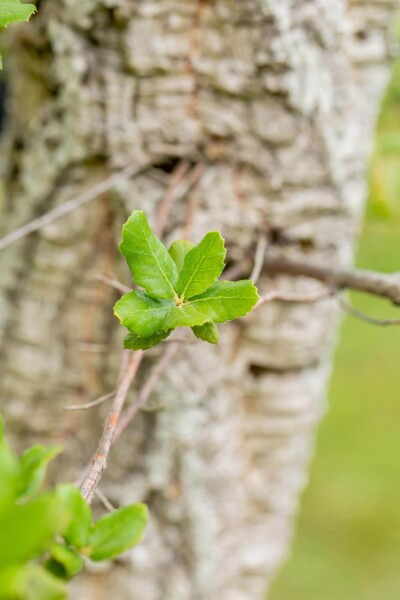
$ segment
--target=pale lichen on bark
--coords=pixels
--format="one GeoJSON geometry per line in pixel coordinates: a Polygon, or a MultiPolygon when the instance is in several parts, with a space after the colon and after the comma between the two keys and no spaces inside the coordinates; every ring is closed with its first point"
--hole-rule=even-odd
{"type": "MultiPolygon", "coordinates": [[[[388,76],[388,23],[397,1],[293,0],[178,0],[41,0],[37,18],[16,33],[11,62],[10,117],[6,145],[8,155],[2,229],[9,231],[126,165],[157,166],[169,171],[180,158],[207,166],[198,186],[199,206],[195,222],[195,239],[210,229],[222,230],[234,261],[253,251],[260,232],[267,231],[271,253],[349,266],[365,196],[365,166],[379,100],[388,76]]],[[[267,305],[237,325],[224,327],[220,347],[187,346],[159,389],[156,401],[165,409],[143,415],[112,451],[110,468],[103,480],[114,502],[148,501],[152,518],[147,540],[111,571],[77,578],[72,597],[161,600],[252,600],[260,597],[287,553],[299,497],[312,449],[315,425],[321,416],[336,315],[335,303],[329,299],[314,305],[267,305]]],[[[93,279],[93,274],[115,270],[129,282],[117,250],[121,223],[132,208],[144,208],[152,218],[166,188],[150,172],[7,249],[0,256],[1,391],[5,415],[23,447],[32,439],[61,438],[67,449],[61,471],[65,478],[90,457],[100,433],[102,412],[63,414],[62,405],[86,401],[114,385],[122,333],[112,316],[113,291],[93,279]],[[96,344],[95,352],[87,352],[87,344],[96,344]]],[[[180,236],[187,197],[175,206],[168,237],[180,236]]],[[[307,291],[318,284],[281,277],[274,282],[286,289],[307,291]]],[[[273,286],[264,275],[259,287],[273,286]]]]}

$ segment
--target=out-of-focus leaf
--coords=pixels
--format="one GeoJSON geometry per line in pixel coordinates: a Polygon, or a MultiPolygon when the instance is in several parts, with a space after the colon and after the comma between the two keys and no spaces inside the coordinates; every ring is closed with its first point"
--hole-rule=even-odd
{"type": "Polygon", "coordinates": [[[89,547],[88,554],[91,559],[95,561],[110,559],[129,549],[138,543],[142,538],[148,522],[148,511],[146,506],[142,504],[135,504],[117,510],[103,517],[92,527],[89,538],[89,547]]]}
{"type": "Polygon", "coordinates": [[[89,532],[92,518],[91,508],[82,497],[78,489],[74,486],[70,484],[61,484],[57,486],[57,497],[65,511],[66,517],[60,532],[68,543],[78,548],[82,548],[88,545],[89,532]]]}
{"type": "Polygon", "coordinates": [[[12,506],[0,516],[0,534],[1,538],[0,551],[0,565],[6,565],[16,563],[22,563],[38,556],[48,548],[57,533],[60,520],[60,512],[55,498],[50,496],[42,496],[29,502],[12,506]]]}
{"type": "Polygon", "coordinates": [[[51,546],[50,553],[52,558],[46,563],[46,569],[53,573],[55,575],[62,578],[70,578],[81,571],[83,567],[83,560],[82,556],[70,548],[62,544],[56,543],[51,546]]]}
{"type": "Polygon", "coordinates": [[[46,474],[46,469],[47,465],[55,456],[61,452],[61,448],[58,446],[54,446],[46,447],[37,445],[30,448],[21,455],[19,463],[20,465],[20,482],[19,497],[30,496],[35,494],[41,486],[46,474]]]}
{"type": "Polygon", "coordinates": [[[36,565],[29,564],[27,565],[13,565],[0,570],[0,596],[1,600],[63,600],[66,596],[66,589],[64,583],[41,567],[36,565]]]}

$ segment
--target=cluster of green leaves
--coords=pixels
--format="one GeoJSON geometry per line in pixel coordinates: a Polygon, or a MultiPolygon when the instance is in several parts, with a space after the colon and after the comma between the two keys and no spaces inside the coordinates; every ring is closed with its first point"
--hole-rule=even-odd
{"type": "MultiPolygon", "coordinates": [[[[21,0],[0,0],[0,28],[6,27],[8,25],[16,22],[27,21],[32,15],[36,10],[35,6],[32,4],[26,4],[21,2],[21,0]]],[[[0,69],[2,64],[0,55],[0,69]]]]}
{"type": "Polygon", "coordinates": [[[59,447],[32,446],[20,458],[16,457],[5,440],[3,423],[0,417],[0,471],[1,475],[0,500],[0,599],[5,600],[60,600],[66,597],[66,582],[82,569],[85,557],[93,561],[109,560],[138,543],[142,537],[148,520],[147,509],[143,504],[130,505],[102,517],[96,523],[92,522],[91,508],[83,499],[78,489],[71,484],[62,484],[49,491],[40,491],[46,472],[47,465],[60,451],[59,447]]]}
{"type": "Polygon", "coordinates": [[[136,290],[126,294],[115,304],[114,313],[129,331],[124,343],[125,348],[135,350],[150,348],[166,338],[176,327],[190,327],[198,338],[213,344],[218,343],[218,331],[216,323],[221,323],[244,316],[255,306],[258,300],[257,290],[252,282],[247,280],[233,282],[227,281],[217,281],[223,270],[226,253],[224,241],[219,232],[209,232],[198,245],[186,240],[175,241],[168,250],[152,231],[144,212],[136,209],[123,227],[120,249],[126,259],[133,276],[133,281],[145,291],[136,290]]]}

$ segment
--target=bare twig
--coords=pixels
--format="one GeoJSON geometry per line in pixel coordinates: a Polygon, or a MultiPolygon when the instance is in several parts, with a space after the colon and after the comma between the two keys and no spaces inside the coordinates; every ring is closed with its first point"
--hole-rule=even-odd
{"type": "Polygon", "coordinates": [[[314,303],[332,296],[334,292],[329,289],[323,291],[312,294],[302,294],[290,293],[282,292],[278,290],[274,290],[260,297],[260,298],[255,308],[256,309],[264,304],[269,303],[275,301],[290,303],[314,303]]]}
{"type": "Polygon", "coordinates": [[[97,280],[102,282],[119,291],[124,294],[132,291],[132,288],[129,287],[114,278],[106,276],[102,274],[97,274],[93,277],[97,280]]]}
{"type": "Polygon", "coordinates": [[[154,229],[157,235],[161,235],[164,229],[173,204],[176,198],[177,187],[189,169],[188,163],[184,162],[180,162],[171,175],[168,187],[159,207],[154,229]]]}
{"type": "Polygon", "coordinates": [[[266,235],[261,235],[258,240],[256,249],[253,269],[250,278],[256,285],[262,271],[265,258],[265,254],[267,246],[267,240],[266,235]]]}
{"type": "Polygon", "coordinates": [[[99,488],[95,489],[95,494],[104,506],[109,512],[113,512],[117,509],[116,508],[99,488]]]}
{"type": "Polygon", "coordinates": [[[400,304],[400,274],[390,274],[380,273],[364,270],[344,270],[318,265],[281,259],[275,259],[267,256],[265,262],[264,267],[265,271],[274,274],[284,274],[309,277],[326,283],[331,287],[339,290],[348,288],[357,290],[380,296],[388,299],[396,304],[400,304]]]}
{"type": "Polygon", "coordinates": [[[87,410],[91,408],[99,405],[102,404],[113,397],[116,393],[115,390],[107,394],[101,396],[95,400],[84,404],[78,405],[63,406],[63,410],[68,411],[76,411],[87,410]]]}
{"type": "Polygon", "coordinates": [[[149,397],[155,388],[158,382],[163,375],[177,353],[179,347],[179,343],[171,343],[165,351],[159,361],[155,365],[152,370],[149,377],[143,386],[136,400],[125,412],[119,423],[115,436],[115,442],[129,425],[136,415],[146,403],[149,397]]]}
{"type": "Polygon", "coordinates": [[[120,183],[126,180],[136,176],[145,171],[148,167],[135,168],[131,166],[119,172],[118,172],[75,197],[58,206],[46,213],[8,234],[0,240],[0,250],[2,250],[18,240],[48,225],[54,221],[83,205],[93,200],[112,189],[120,183]]]}
{"type": "Polygon", "coordinates": [[[370,324],[382,327],[393,326],[400,325],[400,319],[390,318],[392,319],[385,319],[381,320],[368,315],[361,311],[355,308],[346,302],[343,298],[339,297],[339,303],[342,309],[346,312],[352,316],[357,318],[369,324],[370,324]]]}
{"type": "MultiPolygon", "coordinates": [[[[135,351],[128,359],[128,363],[123,359],[119,381],[111,409],[107,416],[102,437],[100,441],[96,455],[87,475],[81,486],[81,493],[84,499],[90,504],[92,500],[96,488],[101,478],[102,472],[106,467],[108,457],[115,435],[120,415],[128,392],[143,357],[143,351],[135,351]]],[[[128,355],[124,351],[124,358],[128,355]]]]}

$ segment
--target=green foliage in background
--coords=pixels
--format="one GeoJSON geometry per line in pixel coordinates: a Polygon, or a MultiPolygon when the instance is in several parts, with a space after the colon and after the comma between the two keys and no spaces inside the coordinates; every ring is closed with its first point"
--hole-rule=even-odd
{"type": "MultiPolygon", "coordinates": [[[[400,56],[394,63],[391,81],[382,104],[378,125],[374,151],[371,159],[369,175],[370,192],[369,205],[369,214],[376,217],[387,218],[400,216],[400,56]]],[[[400,19],[396,19],[397,39],[400,40],[400,19]]]]}
{"type": "Polygon", "coordinates": [[[218,343],[218,330],[215,323],[221,323],[244,316],[253,309],[259,298],[254,284],[249,280],[232,282],[228,281],[217,281],[223,270],[226,253],[224,241],[219,232],[209,232],[197,245],[185,240],[175,241],[168,250],[152,231],[143,211],[135,210],[124,226],[120,248],[132,273],[134,282],[145,291],[136,290],[124,295],[115,305],[114,312],[121,322],[129,331],[124,343],[125,348],[134,350],[150,348],[166,338],[176,327],[190,327],[198,338],[213,344],[218,343]]]}
{"type": "Polygon", "coordinates": [[[61,451],[57,446],[48,447],[36,446],[29,449],[20,457],[16,457],[5,440],[3,423],[0,418],[0,471],[1,475],[0,498],[0,599],[5,600],[60,600],[66,597],[66,582],[82,569],[85,558],[95,561],[109,560],[135,545],[141,540],[148,521],[147,508],[141,504],[130,505],[106,515],[93,524],[91,508],[83,499],[78,489],[71,484],[62,484],[49,491],[41,491],[48,463],[61,451]]]}

